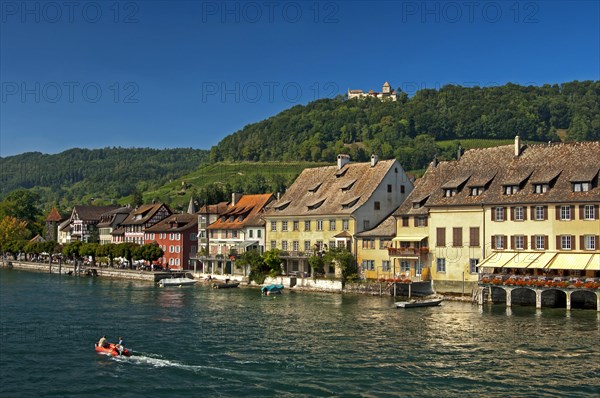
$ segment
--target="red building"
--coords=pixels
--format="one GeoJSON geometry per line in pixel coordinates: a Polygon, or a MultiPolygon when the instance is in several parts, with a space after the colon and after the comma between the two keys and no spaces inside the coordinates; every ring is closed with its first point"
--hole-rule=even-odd
{"type": "Polygon", "coordinates": [[[158,261],[165,267],[168,265],[169,269],[194,269],[190,264],[190,258],[195,258],[197,253],[198,247],[197,235],[198,231],[198,216],[195,214],[186,214],[174,214],[163,220],[151,227],[146,229],[144,239],[145,243],[155,242],[164,250],[164,257],[158,261]]]}

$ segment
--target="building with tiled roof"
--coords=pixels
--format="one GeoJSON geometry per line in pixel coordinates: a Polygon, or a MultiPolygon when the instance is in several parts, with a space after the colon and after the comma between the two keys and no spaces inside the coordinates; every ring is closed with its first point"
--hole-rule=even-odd
{"type": "Polygon", "coordinates": [[[99,238],[100,244],[116,243],[114,241],[112,233],[120,227],[122,222],[127,218],[132,210],[130,206],[124,206],[107,212],[102,214],[99,222],[97,225],[99,232],[99,238]]]}
{"type": "Polygon", "coordinates": [[[99,242],[99,233],[97,226],[100,220],[102,214],[118,208],[120,206],[103,206],[77,205],[73,209],[69,220],[70,228],[70,241],[78,240],[85,242],[99,242]]]}
{"type": "Polygon", "coordinates": [[[194,269],[193,265],[190,261],[191,258],[195,258],[197,253],[198,229],[197,214],[192,214],[185,213],[181,214],[174,214],[146,229],[144,239],[145,243],[156,242],[162,249],[164,254],[160,261],[162,265],[171,269],[194,269]]]}
{"type": "Polygon", "coordinates": [[[351,89],[348,90],[347,95],[348,99],[359,98],[357,99],[370,98],[377,98],[381,100],[386,100],[397,101],[397,94],[394,89],[392,89],[390,84],[387,81],[383,84],[381,92],[376,92],[373,90],[369,90],[366,94],[363,90],[351,89]]]}
{"type": "Polygon", "coordinates": [[[348,155],[338,155],[337,165],[305,169],[280,199],[271,205],[265,216],[267,224],[267,249],[281,249],[286,262],[284,270],[288,273],[298,272],[305,273],[312,273],[307,260],[313,253],[325,251],[330,247],[344,247],[356,254],[353,241],[356,234],[374,227],[390,215],[403,201],[413,189],[413,184],[396,160],[379,160],[373,154],[371,162],[351,163],[348,155]]]}
{"type": "Polygon", "coordinates": [[[274,198],[272,194],[265,194],[245,195],[233,194],[231,202],[226,211],[220,214],[216,220],[207,227],[209,251],[205,266],[205,272],[231,274],[235,272],[234,261],[237,255],[250,250],[257,250],[262,253],[265,248],[265,222],[263,218],[265,208],[274,198]]]}
{"type": "Polygon", "coordinates": [[[362,277],[369,279],[377,279],[381,277],[390,278],[394,277],[401,270],[392,268],[388,250],[396,233],[396,220],[394,216],[390,215],[379,224],[372,229],[365,231],[356,234],[356,246],[357,260],[362,277]]]}
{"type": "MultiPolygon", "coordinates": [[[[208,205],[208,204],[203,205],[197,212],[198,218],[198,253],[195,260],[196,260],[198,266],[204,271],[203,266],[203,258],[205,258],[209,252],[209,234],[207,229],[209,225],[213,223],[218,219],[219,215],[225,213],[231,206],[231,202],[224,201],[217,204],[208,205]]],[[[235,194],[234,201],[237,197],[237,194],[235,194]]]]}
{"type": "Polygon", "coordinates": [[[154,203],[139,206],[131,211],[127,218],[123,221],[118,229],[112,232],[113,242],[130,242],[142,245],[145,243],[144,238],[144,231],[172,214],[171,210],[165,203],[154,203]]]}
{"type": "Polygon", "coordinates": [[[514,145],[469,150],[456,161],[432,163],[411,194],[395,213],[397,221],[397,235],[389,251],[393,261],[409,263],[412,277],[433,279],[438,291],[470,292],[473,285],[477,283],[481,266],[497,270],[512,267],[534,272],[555,272],[562,275],[600,275],[600,223],[599,219],[600,189],[598,183],[600,168],[600,142],[523,145],[517,136],[514,145]],[[566,253],[577,256],[577,269],[563,261],[566,253]],[[540,261],[524,264],[525,258],[542,260],[541,254],[551,253],[551,261],[540,261]]]}

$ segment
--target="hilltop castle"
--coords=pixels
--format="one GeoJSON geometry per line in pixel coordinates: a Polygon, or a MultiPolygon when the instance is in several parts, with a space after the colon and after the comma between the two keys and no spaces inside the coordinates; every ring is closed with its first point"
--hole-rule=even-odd
{"type": "Polygon", "coordinates": [[[381,92],[376,92],[373,90],[369,90],[367,93],[362,90],[348,90],[348,99],[357,98],[364,98],[371,97],[378,98],[381,100],[388,99],[393,101],[397,101],[397,95],[395,91],[391,87],[388,81],[383,84],[381,92]]]}

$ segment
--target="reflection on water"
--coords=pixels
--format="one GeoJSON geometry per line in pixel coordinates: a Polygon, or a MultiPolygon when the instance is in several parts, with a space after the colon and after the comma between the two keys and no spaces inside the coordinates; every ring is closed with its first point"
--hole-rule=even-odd
{"type": "Polygon", "coordinates": [[[78,278],[0,270],[0,372],[1,379],[14,381],[0,385],[1,396],[41,395],[102,397],[116,395],[125,390],[139,396],[276,395],[326,396],[351,394],[377,396],[389,394],[426,397],[478,395],[499,396],[594,396],[600,387],[600,364],[598,360],[600,335],[600,313],[587,310],[536,309],[531,307],[475,306],[464,303],[445,302],[441,307],[396,310],[390,297],[308,293],[286,291],[276,298],[264,298],[257,289],[239,289],[216,290],[204,285],[162,289],[145,283],[78,278]],[[92,346],[101,333],[113,339],[122,334],[135,355],[130,358],[97,356],[92,346]],[[110,388],[101,391],[88,385],[89,378],[111,378],[110,388]],[[47,341],[68,341],[71,348],[67,354],[60,346],[48,345],[47,341]]]}

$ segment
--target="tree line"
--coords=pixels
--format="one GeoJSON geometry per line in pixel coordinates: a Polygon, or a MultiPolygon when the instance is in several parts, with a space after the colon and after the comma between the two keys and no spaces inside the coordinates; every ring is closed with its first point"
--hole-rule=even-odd
{"type": "Polygon", "coordinates": [[[120,258],[127,260],[129,268],[133,268],[133,261],[141,260],[151,263],[158,260],[164,255],[164,252],[156,242],[141,245],[129,242],[115,244],[111,243],[107,244],[91,243],[76,241],[62,245],[54,241],[42,242],[34,242],[21,239],[2,239],[0,242],[0,252],[11,257],[16,260],[20,254],[26,255],[26,259],[38,258],[41,256],[45,256],[54,258],[54,263],[58,261],[57,257],[68,259],[74,262],[83,262],[85,259],[90,260],[90,265],[95,266],[99,261],[113,268],[115,259],[120,258]]]}

